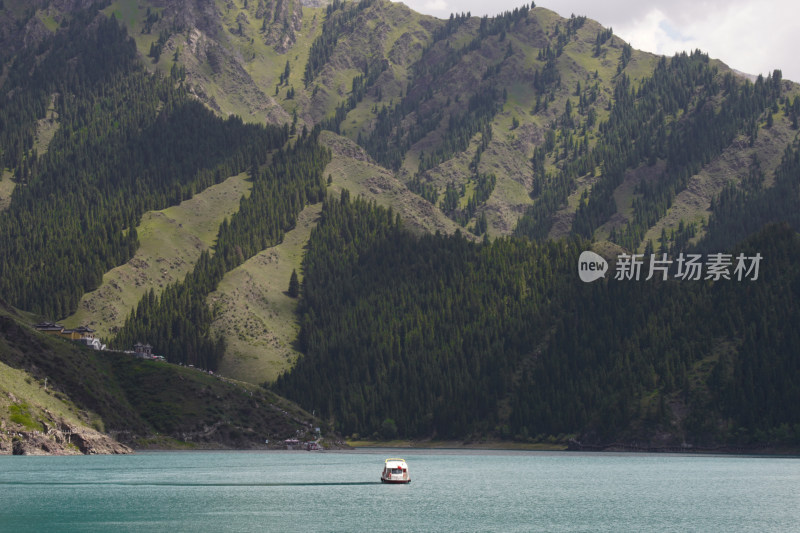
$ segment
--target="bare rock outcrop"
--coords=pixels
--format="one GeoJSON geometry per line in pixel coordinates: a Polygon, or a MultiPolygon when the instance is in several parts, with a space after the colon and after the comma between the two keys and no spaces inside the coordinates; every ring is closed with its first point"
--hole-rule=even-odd
{"type": "Polygon", "coordinates": [[[70,455],[125,454],[134,453],[131,448],[98,431],[88,427],[71,424],[61,419],[49,423],[43,421],[43,431],[25,429],[21,430],[5,426],[0,431],[0,454],[7,455],[70,455]]]}

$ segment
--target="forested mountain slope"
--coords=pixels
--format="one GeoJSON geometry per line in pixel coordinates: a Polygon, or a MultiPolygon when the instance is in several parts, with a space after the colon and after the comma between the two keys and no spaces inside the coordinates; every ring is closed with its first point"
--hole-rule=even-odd
{"type": "Polygon", "coordinates": [[[145,211],[167,207],[230,175],[239,173],[254,160],[265,160],[267,151],[287,141],[287,128],[246,126],[238,119],[220,120],[169,80],[148,75],[137,62],[135,49],[116,22],[80,11],[67,30],[42,43],[39,53],[31,49],[15,57],[4,84],[7,89],[3,132],[9,139],[2,153],[5,165],[14,169],[19,184],[7,209],[0,216],[1,277],[0,292],[17,306],[47,316],[60,318],[73,312],[82,293],[96,285],[104,272],[130,258],[137,247],[136,223],[145,211]],[[33,146],[32,119],[41,115],[53,94],[61,121],[46,154],[39,157],[33,146]]]}
{"type": "Polygon", "coordinates": [[[566,18],[532,3],[491,18],[459,13],[440,21],[386,0],[319,3],[243,0],[3,1],[0,11],[0,167],[0,295],[15,306],[52,320],[111,322],[101,295],[123,293],[133,309],[114,309],[114,324],[101,326],[116,348],[146,340],[172,361],[228,371],[258,384],[287,372],[276,386],[350,433],[422,437],[486,435],[519,439],[575,434],[600,443],[615,436],[741,443],[768,438],[790,443],[797,421],[772,402],[797,400],[790,345],[782,335],[795,311],[792,258],[798,228],[797,149],[800,89],[776,70],[749,82],[699,50],[666,58],[634,50],[597,22],[575,15],[566,18]],[[578,253],[590,247],[611,259],[623,252],[682,254],[774,250],[764,261],[763,279],[753,283],[578,283],[574,273],[578,253]],[[200,217],[177,217],[153,240],[151,220],[188,205],[199,205],[231,180],[243,182],[236,194],[200,217]],[[180,264],[170,275],[107,276],[115,267],[137,272],[143,248],[165,265],[180,264]],[[752,330],[753,305],[765,305],[776,297],[775,315],[752,330]],[[299,299],[275,293],[288,285],[292,269],[304,280],[299,299]],[[94,290],[93,313],[74,315],[84,294],[94,290]],[[773,414],[758,422],[734,396],[773,414]],[[290,257],[290,264],[260,269],[264,257],[290,257]],[[330,193],[346,190],[354,197],[318,205],[330,193]],[[762,361],[750,348],[769,330],[762,361]],[[169,243],[198,239],[190,255],[169,243]],[[391,388],[402,374],[416,390],[391,388]],[[781,391],[770,400],[753,392],[766,387],[781,391]],[[588,318],[590,309],[604,317],[602,328],[588,318]],[[778,264],[785,275],[766,276],[778,264]]]}
{"type": "MultiPolygon", "coordinates": [[[[405,230],[391,212],[345,195],[327,202],[305,258],[300,346],[305,354],[293,371],[280,378],[275,389],[307,407],[325,413],[343,432],[375,438],[414,437],[477,439],[489,437],[536,441],[578,439],[584,443],[639,442],[645,446],[798,445],[800,425],[794,406],[800,393],[795,323],[798,314],[800,237],[789,225],[771,225],[730,251],[751,258],[759,254],[764,258],[756,275],[715,280],[614,279],[594,284],[580,283],[576,275],[579,254],[590,244],[578,238],[540,244],[512,237],[476,245],[459,236],[416,236],[405,230]]],[[[798,171],[798,151],[793,151],[783,167],[798,171]]],[[[799,208],[796,185],[794,205],[799,208]]]]}
{"type": "Polygon", "coordinates": [[[727,182],[738,182],[744,176],[736,155],[757,155],[768,175],[778,164],[784,147],[796,136],[798,86],[781,79],[779,71],[753,85],[700,52],[669,60],[636,51],[594,21],[578,16],[563,18],[545,8],[526,5],[491,19],[461,13],[443,21],[413,13],[401,4],[378,0],[334,2],[321,9],[269,2],[177,3],[130,8],[128,1],[114,2],[103,11],[126,22],[149,66],[180,75],[191,92],[223,115],[234,111],[249,120],[321,124],[360,143],[375,161],[396,173],[410,188],[460,224],[477,230],[486,226],[490,234],[528,233],[542,238],[576,232],[639,247],[684,223],[695,223],[700,233],[711,203],[727,182]],[[651,191],[647,185],[655,179],[670,191],[651,191]],[[248,103],[241,100],[254,90],[265,94],[248,103]],[[275,30],[282,23],[280,44],[276,45],[275,30]],[[150,56],[154,44],[161,53],[150,56]]]}

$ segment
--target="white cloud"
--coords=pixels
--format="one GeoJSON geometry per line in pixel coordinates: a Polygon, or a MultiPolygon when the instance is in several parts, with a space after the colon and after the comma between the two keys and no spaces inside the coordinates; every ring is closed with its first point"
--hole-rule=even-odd
{"type": "Polygon", "coordinates": [[[774,13],[768,13],[752,4],[740,3],[717,8],[712,16],[698,10],[696,18],[688,18],[683,12],[680,17],[665,13],[657,8],[651,10],[641,19],[634,19],[614,27],[616,33],[636,48],[668,56],[680,51],[689,51],[699,48],[714,58],[720,59],[731,67],[752,74],[766,74],[777,68],[781,68],[787,78],[800,79],[800,70],[795,59],[785,53],[791,49],[789,28],[774,22],[774,13]],[[774,31],[756,31],[757,28],[772,28],[774,31]]]}
{"type": "Polygon", "coordinates": [[[449,8],[445,0],[404,0],[403,3],[415,11],[435,16],[441,18],[446,18],[453,9],[449,8]]]}
{"type": "Polygon", "coordinates": [[[444,12],[448,10],[446,2],[442,0],[433,0],[426,3],[426,8],[435,11],[439,11],[444,12]]]}

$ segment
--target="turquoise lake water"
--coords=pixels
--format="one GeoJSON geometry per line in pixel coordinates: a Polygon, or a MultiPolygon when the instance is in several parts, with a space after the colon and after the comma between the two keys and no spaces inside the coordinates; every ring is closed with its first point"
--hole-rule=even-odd
{"type": "Polygon", "coordinates": [[[627,532],[631,531],[764,532],[800,532],[800,458],[481,451],[360,450],[344,452],[158,452],[122,456],[36,457],[0,456],[0,531],[342,531],[468,531],[627,532]],[[383,485],[378,481],[384,458],[397,456],[406,458],[412,478],[411,485],[383,485]]]}

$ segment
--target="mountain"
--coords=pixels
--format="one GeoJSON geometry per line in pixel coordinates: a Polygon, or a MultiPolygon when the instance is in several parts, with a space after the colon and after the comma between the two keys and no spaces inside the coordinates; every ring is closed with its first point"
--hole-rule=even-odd
{"type": "MultiPolygon", "coordinates": [[[[797,421],[779,409],[765,426],[744,416],[722,391],[723,365],[742,364],[750,333],[741,318],[726,315],[728,329],[682,309],[695,300],[707,311],[742,297],[733,289],[649,287],[627,296],[645,301],[674,301],[667,312],[640,302],[636,312],[654,317],[652,326],[616,322],[599,331],[570,302],[588,297],[608,317],[622,301],[612,280],[588,295],[572,284],[577,251],[591,248],[613,261],[621,253],[720,253],[779,239],[790,250],[797,226],[796,154],[800,88],[776,71],[751,81],[699,51],[667,58],[639,52],[594,21],[578,16],[564,17],[531,3],[489,19],[462,13],[441,21],[385,0],[318,4],[279,0],[21,1],[4,0],[0,16],[2,74],[0,216],[0,294],[16,307],[71,326],[88,323],[120,350],[145,339],[171,360],[215,370],[250,383],[276,382],[277,390],[325,416],[345,432],[379,436],[387,419],[388,435],[554,439],[568,435],[599,443],[619,438],[668,442],[761,442],[770,437],[787,444],[797,421]],[[408,367],[421,396],[384,396],[388,375],[408,367]],[[603,337],[593,356],[563,339],[603,337]],[[668,342],[711,335],[712,346],[698,341],[672,353],[668,342]],[[597,365],[599,353],[619,353],[625,345],[629,360],[597,365]],[[300,299],[286,294],[292,272],[303,278],[300,299]],[[356,208],[333,216],[329,194],[356,208]],[[526,264],[552,261],[556,265],[539,272],[526,264]],[[419,287],[449,295],[429,301],[419,287]],[[431,265],[446,265],[447,276],[428,271],[431,265]],[[423,337],[412,355],[409,334],[423,337]],[[401,405],[415,405],[413,418],[402,414],[401,405]],[[383,264],[380,255],[397,258],[397,264],[383,264]],[[404,285],[418,274],[419,288],[404,285]],[[643,355],[641,344],[659,347],[643,355]]],[[[787,346],[778,343],[770,368],[784,364],[787,346]]],[[[794,385],[783,383],[784,400],[796,400],[794,385]]],[[[768,279],[765,294],[780,288],[768,279]]],[[[789,327],[779,318],[770,328],[789,327]]]]}

